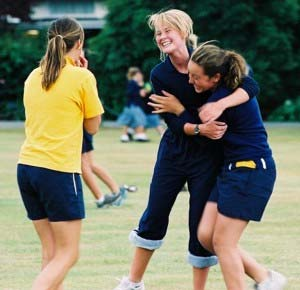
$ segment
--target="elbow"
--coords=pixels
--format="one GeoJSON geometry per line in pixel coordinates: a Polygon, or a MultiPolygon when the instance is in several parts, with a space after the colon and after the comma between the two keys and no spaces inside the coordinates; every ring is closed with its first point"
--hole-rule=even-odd
{"type": "Polygon", "coordinates": [[[85,129],[87,132],[88,133],[91,135],[95,135],[99,130],[99,127],[95,128],[97,127],[93,128],[86,128],[85,126],[85,129]]]}
{"type": "Polygon", "coordinates": [[[96,134],[98,132],[101,122],[101,117],[100,115],[98,116],[90,119],[86,119],[84,122],[84,128],[87,132],[88,133],[92,135],[96,134]]]}

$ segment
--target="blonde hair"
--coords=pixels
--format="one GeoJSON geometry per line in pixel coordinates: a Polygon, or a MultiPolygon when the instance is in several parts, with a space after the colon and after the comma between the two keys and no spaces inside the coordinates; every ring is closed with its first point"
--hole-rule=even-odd
{"type": "Polygon", "coordinates": [[[137,67],[130,67],[128,70],[127,75],[127,79],[130,80],[138,73],[141,73],[141,70],[137,67]]]}
{"type": "Polygon", "coordinates": [[[148,24],[151,30],[155,31],[158,26],[163,24],[172,27],[180,33],[186,38],[186,45],[192,48],[196,48],[197,42],[198,37],[193,33],[193,22],[190,16],[185,12],[181,10],[175,9],[169,9],[171,10],[161,11],[149,16],[148,20],[148,24]]]}
{"type": "Polygon", "coordinates": [[[41,59],[40,64],[42,71],[42,85],[43,89],[48,90],[51,86],[57,79],[62,69],[65,65],[65,54],[72,49],[77,41],[79,40],[83,42],[84,38],[84,32],[82,27],[75,19],[68,17],[64,17],[56,20],[52,22],[48,30],[47,36],[48,38],[48,43],[46,52],[43,58],[41,59]]]}
{"type": "Polygon", "coordinates": [[[212,77],[218,73],[220,73],[222,79],[227,87],[232,89],[236,89],[242,82],[242,78],[246,75],[247,71],[247,65],[245,59],[239,54],[234,51],[226,50],[222,49],[215,45],[210,44],[210,42],[207,42],[200,45],[193,53],[191,57],[191,60],[203,68],[206,75],[212,77]]]}

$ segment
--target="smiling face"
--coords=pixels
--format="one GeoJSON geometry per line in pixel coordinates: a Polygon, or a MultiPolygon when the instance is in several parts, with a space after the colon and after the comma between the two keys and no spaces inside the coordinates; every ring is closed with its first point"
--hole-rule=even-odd
{"type": "Polygon", "coordinates": [[[193,85],[196,92],[199,93],[209,90],[213,90],[217,85],[220,79],[220,75],[218,72],[215,76],[210,77],[206,75],[203,67],[190,60],[188,64],[189,78],[189,83],[193,85]]]}
{"type": "Polygon", "coordinates": [[[160,24],[162,25],[158,25],[155,29],[155,40],[157,44],[157,45],[162,52],[169,55],[173,53],[181,47],[186,45],[185,37],[177,30],[172,27],[168,25],[160,24]]]}

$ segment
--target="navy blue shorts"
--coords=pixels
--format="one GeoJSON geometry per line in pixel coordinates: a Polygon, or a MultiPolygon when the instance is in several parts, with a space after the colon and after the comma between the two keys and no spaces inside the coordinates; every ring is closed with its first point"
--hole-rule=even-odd
{"type": "Polygon", "coordinates": [[[264,159],[265,168],[259,166],[255,169],[244,167],[235,168],[227,165],[223,169],[209,198],[209,201],[216,202],[218,205],[218,211],[222,214],[229,217],[236,218],[248,221],[251,220],[256,221],[260,221],[263,215],[266,206],[273,191],[276,175],[276,168],[273,158],[264,159]]]}
{"type": "Polygon", "coordinates": [[[27,212],[28,218],[32,220],[38,220],[48,218],[50,222],[66,221],[79,219],[83,219],[85,215],[82,186],[79,174],[75,173],[69,173],[61,172],[44,168],[26,165],[18,164],[17,171],[17,175],[18,183],[22,199],[27,212]]]}
{"type": "Polygon", "coordinates": [[[86,153],[91,151],[94,150],[93,143],[93,135],[92,135],[88,133],[84,130],[83,133],[83,140],[82,149],[82,153],[86,153]]]}

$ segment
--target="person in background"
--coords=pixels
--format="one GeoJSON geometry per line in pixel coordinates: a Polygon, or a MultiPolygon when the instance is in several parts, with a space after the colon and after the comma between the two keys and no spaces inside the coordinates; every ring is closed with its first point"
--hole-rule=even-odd
{"type": "Polygon", "coordinates": [[[126,105],[123,111],[119,117],[117,121],[118,124],[123,126],[122,134],[120,138],[120,142],[129,142],[128,129],[130,127],[134,129],[133,141],[144,142],[150,141],[149,140],[145,132],[145,128],[147,124],[146,116],[142,108],[144,105],[142,98],[147,96],[147,91],[144,87],[143,75],[138,67],[129,67],[127,74],[127,83],[126,94],[127,100],[126,105]]]}
{"type": "Polygon", "coordinates": [[[93,154],[94,147],[93,146],[93,136],[84,130],[82,152],[82,176],[84,181],[92,193],[95,198],[96,205],[98,208],[102,208],[108,205],[113,205],[120,206],[127,197],[127,191],[134,192],[138,189],[133,185],[124,185],[120,187],[117,183],[105,169],[94,161],[93,154]],[[97,183],[95,176],[97,176],[100,180],[104,182],[111,192],[111,194],[104,195],[101,190],[97,183]]]}
{"type": "Polygon", "coordinates": [[[82,127],[90,134],[95,134],[98,130],[101,119],[101,115],[104,111],[98,96],[95,76],[87,69],[87,60],[81,56],[84,39],[84,32],[82,27],[74,18],[64,17],[52,22],[48,30],[48,41],[46,53],[40,62],[40,66],[32,71],[26,80],[24,88],[25,124],[25,133],[26,137],[20,152],[17,169],[18,184],[23,202],[29,219],[32,220],[35,230],[40,239],[42,250],[42,269],[33,282],[32,290],[47,290],[52,289],[63,290],[63,281],[68,272],[78,259],[79,255],[79,246],[82,220],[85,216],[82,186],[80,178],[81,168],[81,153],[83,133],[82,127]],[[78,62],[81,67],[77,66],[78,62]]]}

